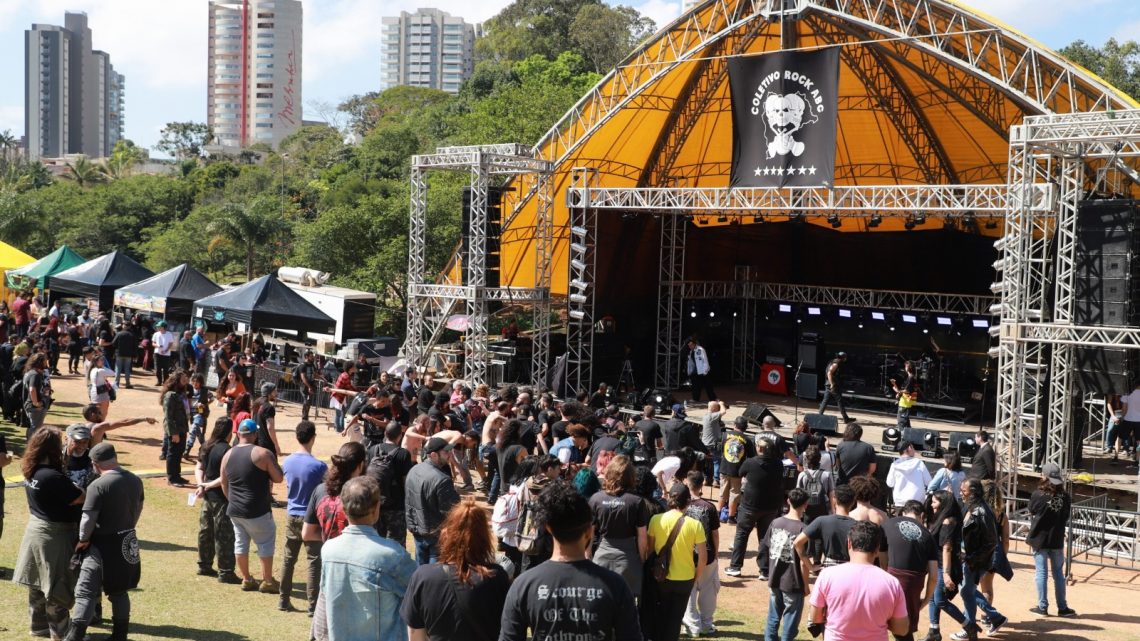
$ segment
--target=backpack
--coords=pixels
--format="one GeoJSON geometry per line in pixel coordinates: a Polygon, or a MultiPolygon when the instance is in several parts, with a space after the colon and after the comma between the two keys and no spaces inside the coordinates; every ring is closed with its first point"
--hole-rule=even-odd
{"type": "Polygon", "coordinates": [[[726,435],[723,446],[723,459],[730,463],[739,464],[744,460],[746,452],[746,441],[744,437],[734,433],[730,433],[726,435]]]}
{"type": "Polygon", "coordinates": [[[492,530],[501,543],[514,547],[518,547],[518,536],[523,509],[521,497],[522,485],[511,485],[506,493],[500,495],[494,506],[492,516],[492,530]]]}
{"type": "Polygon", "coordinates": [[[395,457],[396,447],[386,450],[383,443],[371,451],[373,455],[366,470],[365,474],[379,482],[381,498],[380,502],[382,507],[389,504],[393,500],[394,494],[397,490],[396,483],[395,457]]]}
{"type": "Polygon", "coordinates": [[[821,470],[814,470],[815,473],[813,477],[811,469],[803,472],[805,480],[803,488],[808,495],[808,500],[807,504],[814,507],[818,507],[827,504],[827,497],[823,487],[822,478],[824,472],[821,470]]]}
{"type": "Polygon", "coordinates": [[[541,555],[545,547],[547,534],[543,523],[536,509],[537,500],[531,500],[529,490],[524,489],[520,501],[520,507],[519,524],[517,530],[517,548],[520,552],[529,556],[541,555]]]}
{"type": "Polygon", "coordinates": [[[607,450],[603,450],[598,453],[596,466],[597,474],[599,475],[603,474],[607,466],[613,459],[616,455],[616,451],[607,450]]]}
{"type": "Polygon", "coordinates": [[[346,411],[346,416],[357,416],[368,402],[369,398],[367,392],[363,391],[357,393],[349,404],[346,411]]]}
{"type": "Polygon", "coordinates": [[[627,456],[633,461],[636,453],[641,446],[639,435],[627,433],[621,437],[619,445],[614,454],[627,456]]]}

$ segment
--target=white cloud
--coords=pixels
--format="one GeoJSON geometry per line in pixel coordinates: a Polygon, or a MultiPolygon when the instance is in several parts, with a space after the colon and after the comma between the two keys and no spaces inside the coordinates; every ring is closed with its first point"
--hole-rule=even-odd
{"type": "Polygon", "coordinates": [[[1122,25],[1114,32],[1113,37],[1119,40],[1127,41],[1128,40],[1140,40],[1140,20],[1122,25]]]}
{"type": "Polygon", "coordinates": [[[643,2],[635,2],[630,4],[644,15],[654,20],[658,29],[666,26],[680,15],[680,0],[647,0],[643,2]]]}

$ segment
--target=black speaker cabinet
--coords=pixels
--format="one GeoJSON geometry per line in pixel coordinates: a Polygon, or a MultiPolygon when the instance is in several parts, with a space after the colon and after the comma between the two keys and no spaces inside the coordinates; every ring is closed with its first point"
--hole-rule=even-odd
{"type": "Polygon", "coordinates": [[[838,417],[831,415],[823,415],[813,412],[809,412],[803,416],[811,432],[832,436],[839,436],[838,423],[838,417]]]}
{"type": "Polygon", "coordinates": [[[814,401],[818,400],[819,382],[819,375],[813,372],[801,372],[798,377],[796,387],[796,394],[799,398],[814,401]]]}
{"type": "Polygon", "coordinates": [[[775,421],[776,426],[782,426],[780,419],[773,414],[766,404],[752,403],[744,410],[743,417],[750,423],[759,425],[766,416],[771,416],[775,421]]]}

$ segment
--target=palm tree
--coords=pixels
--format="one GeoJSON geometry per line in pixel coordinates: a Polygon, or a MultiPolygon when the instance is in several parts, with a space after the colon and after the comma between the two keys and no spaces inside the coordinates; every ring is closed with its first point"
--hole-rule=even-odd
{"type": "Polygon", "coordinates": [[[67,162],[65,166],[66,170],[62,177],[75,181],[81,188],[103,180],[104,176],[99,166],[91,161],[84,155],[79,155],[72,161],[67,162]]]}
{"type": "Polygon", "coordinates": [[[5,130],[0,133],[0,157],[3,161],[2,165],[7,166],[11,158],[11,153],[18,147],[18,143],[17,139],[10,130],[5,130]]]}
{"type": "Polygon", "coordinates": [[[258,248],[270,245],[280,230],[283,222],[273,202],[264,198],[260,198],[250,203],[242,204],[228,203],[219,207],[218,216],[207,225],[207,231],[213,236],[209,244],[210,250],[227,241],[231,242],[243,249],[246,255],[246,279],[253,280],[254,260],[258,248]]]}

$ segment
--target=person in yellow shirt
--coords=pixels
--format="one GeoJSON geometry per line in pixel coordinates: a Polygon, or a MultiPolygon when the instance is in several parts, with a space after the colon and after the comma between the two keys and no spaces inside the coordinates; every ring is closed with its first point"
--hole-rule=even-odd
{"type": "Polygon", "coordinates": [[[646,635],[656,641],[678,641],[683,618],[696,576],[702,575],[708,560],[706,556],[706,535],[703,526],[698,520],[685,516],[684,512],[691,500],[691,493],[685,485],[678,483],[673,486],[668,495],[667,503],[669,510],[650,519],[648,530],[649,547],[659,555],[668,555],[668,569],[666,580],[658,583],[656,593],[652,599],[643,596],[642,607],[650,606],[655,614],[652,618],[656,626],[655,633],[646,635]],[[669,550],[665,550],[675,528],[677,532],[669,550]]]}

